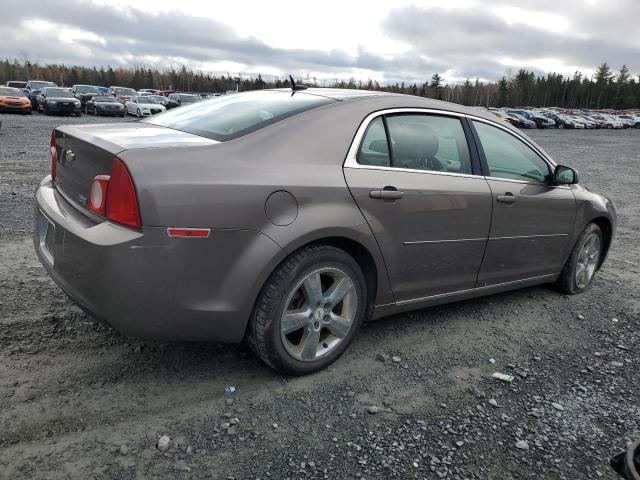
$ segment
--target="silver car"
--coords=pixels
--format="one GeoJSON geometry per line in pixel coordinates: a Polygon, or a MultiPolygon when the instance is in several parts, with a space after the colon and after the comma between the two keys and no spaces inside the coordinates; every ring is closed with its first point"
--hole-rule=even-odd
{"type": "Polygon", "coordinates": [[[157,339],[239,342],[245,338],[263,361],[287,375],[315,372],[337,359],[348,347],[362,321],[434,305],[550,282],[569,295],[587,290],[605,258],[617,227],[613,202],[580,186],[574,169],[556,164],[536,143],[490,113],[423,98],[377,92],[296,88],[292,90],[267,90],[217,97],[133,123],[61,126],[51,136],[51,171],[36,191],[35,248],[45,268],[65,292],[90,315],[129,335],[157,339]]]}

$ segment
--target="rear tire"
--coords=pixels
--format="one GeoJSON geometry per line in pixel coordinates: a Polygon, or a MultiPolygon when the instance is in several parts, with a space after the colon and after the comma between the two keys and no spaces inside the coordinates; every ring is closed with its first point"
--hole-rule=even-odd
{"type": "Polygon", "coordinates": [[[562,292],[571,295],[585,292],[589,289],[599,268],[603,250],[604,242],[604,238],[601,229],[594,223],[590,223],[586,227],[576,242],[566,263],[561,274],[556,283],[557,288],[562,292]],[[587,251],[585,251],[585,247],[592,247],[587,251]]]}
{"type": "Polygon", "coordinates": [[[295,375],[309,374],[325,368],[341,356],[348,347],[364,318],[367,306],[366,280],[357,262],[344,251],[330,245],[312,245],[298,250],[281,263],[270,276],[257,299],[247,332],[248,343],[257,355],[268,365],[284,374],[295,375]]]}

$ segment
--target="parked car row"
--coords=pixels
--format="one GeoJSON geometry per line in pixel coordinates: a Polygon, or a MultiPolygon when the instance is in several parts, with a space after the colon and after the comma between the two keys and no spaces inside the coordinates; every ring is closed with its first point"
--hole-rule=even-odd
{"type": "Polygon", "coordinates": [[[560,109],[555,107],[549,108],[503,108],[487,108],[493,114],[516,127],[525,129],[530,128],[592,129],[599,128],[617,129],[626,128],[640,128],[640,112],[622,112],[560,109]]]}
{"type": "Polygon", "coordinates": [[[197,94],[178,92],[171,90],[142,89],[138,91],[127,87],[116,86],[106,87],[78,84],[70,88],[60,87],[54,82],[39,80],[9,81],[4,87],[0,85],[0,111],[17,112],[28,114],[38,111],[44,114],[63,114],[80,116],[83,112],[87,114],[117,116],[134,115],[139,118],[146,117],[208,98],[209,94],[197,94]]]}

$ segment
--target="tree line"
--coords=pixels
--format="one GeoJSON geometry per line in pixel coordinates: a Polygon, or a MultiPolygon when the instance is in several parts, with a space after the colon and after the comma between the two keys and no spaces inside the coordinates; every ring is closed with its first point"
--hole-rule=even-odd
{"type": "MultiPolygon", "coordinates": [[[[376,90],[409,94],[438,99],[471,106],[502,107],[526,106],[539,107],[551,106],[571,108],[614,109],[640,109],[640,75],[633,77],[625,64],[615,73],[607,63],[602,63],[591,77],[577,71],[571,76],[554,73],[542,75],[523,69],[512,75],[506,75],[496,81],[467,80],[463,82],[448,82],[438,73],[433,74],[430,79],[422,83],[401,82],[383,85],[373,80],[362,81],[354,79],[329,81],[306,77],[299,81],[311,86],[376,90]]],[[[114,85],[135,88],[173,89],[181,91],[223,93],[236,88],[234,77],[229,74],[214,74],[191,70],[184,67],[161,70],[147,67],[88,67],[53,64],[40,65],[36,63],[6,59],[0,62],[0,82],[11,80],[39,79],[53,81],[62,86],[81,84],[108,86],[114,85]]],[[[255,76],[243,77],[239,87],[240,91],[291,86],[289,80],[276,77],[267,81],[259,74],[255,76]]]]}

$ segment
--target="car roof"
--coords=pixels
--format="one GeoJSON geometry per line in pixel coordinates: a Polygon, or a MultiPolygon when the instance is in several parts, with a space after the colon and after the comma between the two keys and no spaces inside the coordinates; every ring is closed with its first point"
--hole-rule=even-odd
{"type": "MultiPolygon", "coordinates": [[[[352,101],[364,102],[368,101],[379,106],[373,106],[372,109],[405,108],[410,107],[428,109],[441,110],[470,115],[495,121],[496,117],[489,111],[483,108],[474,108],[440,100],[412,95],[387,92],[355,89],[325,88],[310,87],[304,90],[295,91],[297,93],[310,94],[334,99],[340,102],[349,103],[352,101]]],[[[280,89],[266,89],[273,91],[292,92],[290,88],[282,88],[280,89]]]]}

